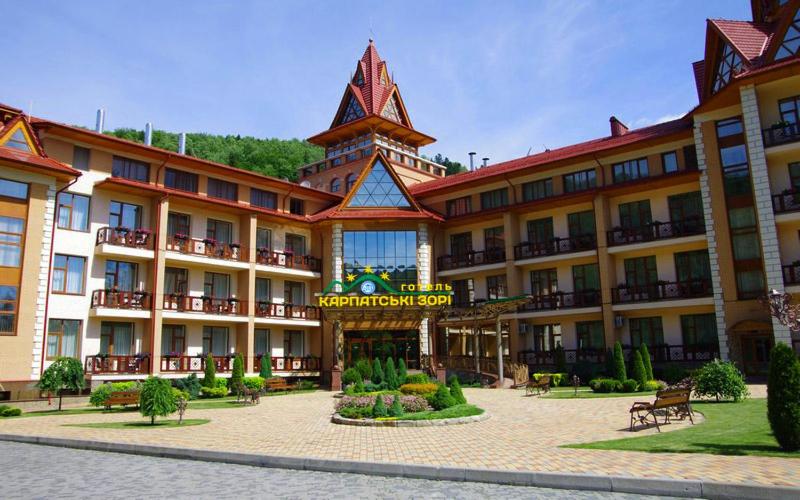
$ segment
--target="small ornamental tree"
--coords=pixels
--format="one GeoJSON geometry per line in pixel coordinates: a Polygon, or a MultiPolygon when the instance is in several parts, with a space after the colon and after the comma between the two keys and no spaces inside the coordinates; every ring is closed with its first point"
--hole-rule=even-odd
{"type": "Polygon", "coordinates": [[[242,354],[237,354],[234,359],[233,363],[233,367],[230,378],[228,382],[228,387],[233,393],[238,395],[242,387],[244,375],[244,364],[242,354]]]}
{"type": "Polygon", "coordinates": [[[646,373],[647,380],[654,380],[654,376],[653,371],[652,364],[650,356],[649,351],[646,344],[642,343],[640,346],[640,351],[646,373]]]}
{"type": "Polygon", "coordinates": [[[353,368],[348,368],[343,372],[342,377],[342,383],[346,386],[348,386],[356,383],[362,381],[361,374],[357,369],[353,368]]]}
{"type": "Polygon", "coordinates": [[[376,385],[381,384],[384,380],[384,373],[381,364],[380,359],[376,357],[374,360],[372,368],[372,373],[371,382],[376,385]]]}
{"type": "Polygon", "coordinates": [[[437,390],[429,400],[429,404],[437,411],[445,409],[454,406],[456,403],[450,392],[444,384],[438,386],[437,390]]]}
{"type": "Polygon", "coordinates": [[[385,417],[389,414],[381,395],[378,395],[375,399],[375,403],[372,410],[372,415],[374,418],[385,417]]]}
{"type": "Polygon", "coordinates": [[[395,367],[394,362],[392,358],[388,358],[386,364],[384,375],[388,390],[395,390],[399,388],[399,379],[395,367]]]}
{"type": "Polygon", "coordinates": [[[355,369],[358,370],[361,375],[362,381],[371,380],[372,376],[372,367],[369,360],[361,358],[357,361],[355,365],[355,369]]]}
{"type": "Polygon", "coordinates": [[[405,362],[403,358],[399,358],[398,363],[398,371],[399,385],[405,384],[407,379],[407,367],[405,362]]]}
{"type": "Polygon", "coordinates": [[[606,351],[605,364],[605,374],[607,378],[615,378],[615,363],[614,352],[612,348],[608,348],[606,351]]]}
{"type": "Polygon", "coordinates": [[[613,375],[616,380],[623,382],[627,379],[627,375],[624,357],[622,348],[621,344],[618,340],[614,346],[614,373],[613,375]]]}
{"type": "Polygon", "coordinates": [[[454,400],[456,404],[466,404],[466,399],[464,395],[458,379],[454,374],[449,380],[450,386],[450,393],[454,400]]]}
{"type": "Polygon", "coordinates": [[[781,448],[786,451],[796,451],[800,449],[800,362],[790,347],[783,343],[778,343],[771,351],[768,384],[768,419],[774,436],[781,448]]]}
{"type": "Polygon", "coordinates": [[[62,391],[65,390],[79,391],[85,387],[85,378],[82,365],[77,359],[68,357],[58,357],[42,374],[37,386],[40,390],[57,395],[59,399],[58,410],[61,411],[62,407],[62,391]]]}
{"type": "Polygon", "coordinates": [[[560,342],[555,346],[555,352],[554,357],[555,355],[556,373],[566,373],[566,358],[565,354],[564,349],[560,342]]]}
{"type": "Polygon", "coordinates": [[[212,388],[216,388],[216,370],[213,355],[209,353],[206,359],[204,371],[204,377],[202,383],[204,387],[212,388]]]}
{"type": "MultiPolygon", "coordinates": [[[[392,417],[399,417],[403,415],[404,409],[400,401],[400,396],[395,395],[392,404],[388,410],[388,415],[392,417]]],[[[380,396],[377,398],[381,398],[380,396]]]]}
{"type": "Polygon", "coordinates": [[[271,356],[264,354],[261,358],[261,364],[260,369],[259,376],[265,379],[272,378],[271,356]]]}
{"type": "Polygon", "coordinates": [[[140,413],[144,416],[151,418],[151,425],[155,425],[155,418],[158,416],[167,416],[177,410],[176,399],[169,380],[151,376],[143,383],[140,395],[140,413]]]}
{"type": "Polygon", "coordinates": [[[637,350],[634,354],[632,379],[634,379],[638,384],[639,390],[644,390],[647,380],[647,375],[641,353],[637,350]]]}
{"type": "Polygon", "coordinates": [[[695,384],[695,393],[701,397],[715,397],[717,401],[724,399],[732,399],[737,402],[745,398],[748,394],[747,387],[743,376],[733,363],[715,360],[704,365],[693,375],[693,380],[695,384]]]}

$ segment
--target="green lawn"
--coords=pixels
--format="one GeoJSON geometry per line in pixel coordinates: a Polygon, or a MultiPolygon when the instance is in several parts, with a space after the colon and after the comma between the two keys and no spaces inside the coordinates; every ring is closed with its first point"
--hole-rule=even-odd
{"type": "MultiPolygon", "coordinates": [[[[767,418],[766,399],[749,399],[739,403],[692,402],[693,409],[705,415],[705,422],[681,430],[645,436],[569,445],[564,446],[570,448],[635,451],[658,453],[664,452],[679,453],[703,453],[721,455],[752,455],[800,458],[800,453],[790,453],[781,451],[772,435],[767,418]]],[[[628,415],[620,415],[621,420],[625,420],[628,415]]]]}
{"type": "Polygon", "coordinates": [[[656,391],[643,392],[621,393],[596,393],[587,387],[579,387],[578,391],[576,396],[574,388],[570,387],[560,387],[551,389],[550,393],[543,393],[541,397],[556,399],[581,399],[602,398],[625,397],[641,397],[643,401],[648,401],[653,399],[656,391]]]}
{"type": "Polygon", "coordinates": [[[473,405],[469,404],[461,404],[439,411],[427,411],[412,413],[407,413],[398,418],[390,418],[393,420],[433,420],[455,418],[473,416],[483,414],[484,410],[473,405]]]}
{"type": "Polygon", "coordinates": [[[211,421],[207,419],[184,419],[180,425],[178,420],[157,420],[152,426],[149,420],[145,420],[130,422],[107,422],[79,424],[63,424],[63,426],[91,428],[114,429],[124,429],[137,428],[152,429],[178,427],[186,427],[206,424],[211,421]]]}

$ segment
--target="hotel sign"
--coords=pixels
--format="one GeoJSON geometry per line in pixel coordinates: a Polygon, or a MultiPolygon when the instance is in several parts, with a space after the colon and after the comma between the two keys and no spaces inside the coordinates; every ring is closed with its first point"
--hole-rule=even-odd
{"type": "Polygon", "coordinates": [[[379,275],[374,274],[371,267],[367,266],[361,276],[357,277],[351,273],[346,276],[347,283],[334,279],[322,292],[318,298],[318,306],[326,308],[396,307],[406,306],[425,307],[439,307],[452,304],[452,287],[448,284],[401,284],[399,290],[395,289],[389,282],[389,273],[385,271],[379,275]]]}

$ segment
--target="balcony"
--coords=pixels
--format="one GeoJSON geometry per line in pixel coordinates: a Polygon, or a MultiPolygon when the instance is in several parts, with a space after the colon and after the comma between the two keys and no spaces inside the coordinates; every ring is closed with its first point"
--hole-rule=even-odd
{"type": "Polygon", "coordinates": [[[260,301],[255,304],[255,313],[256,318],[278,319],[319,321],[321,316],[319,308],[315,306],[278,303],[260,301]]]}
{"type": "Polygon", "coordinates": [[[154,245],[154,239],[149,229],[132,229],[124,227],[103,227],[98,230],[96,238],[96,246],[98,253],[106,255],[121,256],[138,259],[152,259],[154,255],[153,251],[154,245]]]}
{"type": "MultiPolygon", "coordinates": [[[[719,357],[719,344],[697,345],[664,345],[647,346],[653,363],[688,362],[707,362],[719,357]]],[[[606,349],[564,349],[565,364],[574,364],[580,362],[585,362],[599,364],[605,363],[606,349]]],[[[557,354],[555,350],[543,351],[526,350],[518,352],[518,362],[532,366],[557,366],[557,354]]],[[[628,359],[631,352],[631,346],[623,346],[624,357],[628,359]]]]}
{"type": "Polygon", "coordinates": [[[546,295],[538,295],[534,296],[531,302],[525,304],[520,308],[520,312],[529,312],[550,311],[564,309],[593,307],[597,307],[601,305],[601,294],[599,290],[587,290],[578,292],[557,292],[546,295]]]}
{"type": "Polygon", "coordinates": [[[84,370],[86,374],[93,375],[145,375],[150,373],[150,357],[148,354],[126,355],[104,355],[89,356],[86,357],[84,370]]]}
{"type": "Polygon", "coordinates": [[[709,297],[712,295],[712,288],[710,280],[692,280],[694,281],[670,282],[662,281],[657,283],[646,285],[621,285],[616,288],[611,288],[612,296],[612,303],[617,304],[624,304],[659,301],[665,300],[686,299],[709,297]]]}
{"type": "Polygon", "coordinates": [[[800,124],[796,123],[783,123],[762,131],[765,149],[766,148],[800,141],[800,124]]]}
{"type": "Polygon", "coordinates": [[[180,295],[165,295],[163,305],[164,311],[171,311],[179,313],[197,313],[210,315],[233,316],[247,316],[247,303],[235,298],[219,298],[204,296],[199,297],[180,295]]]}
{"type": "MultiPolygon", "coordinates": [[[[161,356],[160,371],[163,373],[176,373],[199,372],[204,372],[205,369],[207,356],[199,355],[195,356],[167,354],[161,356]]],[[[234,355],[218,356],[214,355],[213,359],[217,373],[228,373],[232,371],[233,365],[234,355]]]]}
{"type": "Polygon", "coordinates": [[[563,238],[553,238],[545,242],[524,242],[519,244],[514,247],[514,259],[518,260],[550,256],[554,255],[567,254],[596,249],[597,244],[595,235],[591,234],[563,238]]]}
{"type": "Polygon", "coordinates": [[[797,261],[789,265],[782,265],[783,280],[785,285],[800,285],[800,261],[797,261]]]}
{"type": "MultiPolygon", "coordinates": [[[[271,361],[272,373],[291,372],[319,372],[321,368],[321,358],[312,356],[294,357],[290,356],[284,357],[276,357],[272,356],[271,361]]],[[[265,356],[259,354],[254,361],[254,371],[259,373],[265,356]]]]}
{"type": "Polygon", "coordinates": [[[466,252],[462,254],[440,256],[437,260],[439,271],[444,271],[469,267],[485,265],[489,264],[502,263],[506,260],[505,250],[498,248],[486,250],[466,252]]]}
{"type": "Polygon", "coordinates": [[[259,248],[256,257],[256,263],[260,265],[278,267],[287,270],[309,271],[307,272],[317,273],[321,272],[321,260],[315,257],[308,255],[295,255],[291,252],[284,252],[274,251],[267,248],[259,248]]]}
{"type": "Polygon", "coordinates": [[[139,291],[121,291],[113,289],[102,289],[92,291],[91,301],[92,315],[99,317],[116,317],[139,318],[149,318],[151,314],[152,296],[151,292],[139,291]]]}
{"type": "Polygon", "coordinates": [[[634,228],[616,228],[607,232],[608,246],[614,246],[655,241],[702,234],[705,234],[705,225],[702,216],[669,222],[654,222],[634,228]]]}
{"type": "Polygon", "coordinates": [[[786,190],[780,194],[772,195],[772,199],[773,209],[776,214],[779,214],[800,211],[800,190],[794,189],[786,190]]]}
{"type": "Polygon", "coordinates": [[[177,260],[207,264],[209,261],[204,259],[210,259],[226,262],[221,266],[226,267],[248,268],[246,251],[238,243],[226,243],[218,242],[213,239],[201,239],[191,238],[180,235],[167,238],[166,249],[168,251],[175,252],[182,255],[177,260]]]}

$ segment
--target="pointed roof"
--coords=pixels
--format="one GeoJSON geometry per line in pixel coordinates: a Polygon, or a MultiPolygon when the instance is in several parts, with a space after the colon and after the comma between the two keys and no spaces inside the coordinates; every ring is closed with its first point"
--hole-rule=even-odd
{"type": "Polygon", "coordinates": [[[39,171],[43,170],[60,178],[69,178],[81,176],[81,172],[69,166],[48,157],[44,151],[36,133],[25,115],[19,114],[4,124],[0,122],[0,160],[10,161],[26,168],[31,168],[39,171]],[[20,143],[24,143],[24,147],[20,147],[20,143]]]}
{"type": "Polygon", "coordinates": [[[757,58],[761,56],[766,48],[772,33],[772,26],[768,24],[755,23],[747,21],[742,21],[719,19],[709,19],[709,24],[715,27],[722,35],[744,58],[749,64],[753,64],[757,58]]]}

